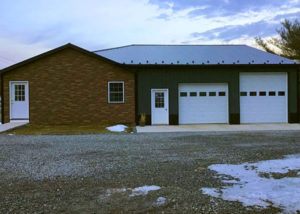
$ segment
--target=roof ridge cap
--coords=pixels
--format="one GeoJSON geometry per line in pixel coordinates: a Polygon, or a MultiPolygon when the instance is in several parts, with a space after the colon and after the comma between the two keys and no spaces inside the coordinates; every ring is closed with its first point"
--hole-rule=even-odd
{"type": "Polygon", "coordinates": [[[129,45],[126,45],[117,47],[109,48],[101,49],[93,51],[91,52],[98,52],[110,50],[123,48],[133,46],[133,44],[129,45]]]}

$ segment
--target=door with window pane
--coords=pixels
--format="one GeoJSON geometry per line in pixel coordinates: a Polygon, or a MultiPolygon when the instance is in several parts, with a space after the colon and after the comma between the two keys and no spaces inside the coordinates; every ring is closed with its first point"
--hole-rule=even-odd
{"type": "Polygon", "coordinates": [[[11,82],[10,85],[10,119],[13,120],[28,120],[29,118],[29,105],[28,86],[28,82],[11,82]]]}
{"type": "Polygon", "coordinates": [[[151,92],[151,100],[152,112],[151,116],[152,124],[169,124],[169,113],[168,106],[169,108],[168,95],[168,89],[152,89],[151,92]]]}

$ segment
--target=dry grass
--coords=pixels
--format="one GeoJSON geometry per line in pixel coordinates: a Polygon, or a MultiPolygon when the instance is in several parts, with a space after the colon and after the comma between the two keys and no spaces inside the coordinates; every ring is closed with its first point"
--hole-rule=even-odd
{"type": "MultiPolygon", "coordinates": [[[[105,128],[109,126],[109,125],[98,124],[82,125],[33,125],[29,124],[24,126],[2,133],[6,135],[8,134],[21,135],[49,135],[53,134],[57,135],[80,134],[92,134],[107,133],[111,133],[110,131],[105,128]]],[[[129,126],[128,130],[131,130],[131,127],[129,126]]]]}

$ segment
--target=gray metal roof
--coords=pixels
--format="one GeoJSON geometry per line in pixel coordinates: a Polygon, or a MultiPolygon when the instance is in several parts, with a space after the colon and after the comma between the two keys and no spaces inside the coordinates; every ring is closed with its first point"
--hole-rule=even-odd
{"type": "Polygon", "coordinates": [[[144,65],[151,64],[166,65],[170,64],[187,65],[185,64],[196,65],[206,64],[204,65],[229,64],[293,64],[296,62],[289,59],[253,48],[246,45],[130,45],[121,47],[101,50],[95,51],[95,53],[109,59],[122,64],[130,64],[135,65],[140,64],[144,65]]]}

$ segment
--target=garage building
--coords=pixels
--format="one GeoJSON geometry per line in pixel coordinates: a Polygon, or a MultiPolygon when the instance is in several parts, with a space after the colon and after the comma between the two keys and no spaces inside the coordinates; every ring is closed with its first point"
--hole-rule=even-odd
{"type": "Polygon", "coordinates": [[[102,56],[126,65],[136,71],[137,99],[137,119],[144,112],[147,116],[148,124],[178,124],[227,123],[231,124],[248,123],[293,123],[298,122],[298,107],[297,103],[298,95],[298,64],[291,60],[275,55],[244,45],[133,45],[95,52],[102,56]]]}
{"type": "Polygon", "coordinates": [[[146,114],[146,124],[153,125],[168,124],[172,125],[183,124],[208,124],[212,123],[229,124],[252,123],[299,123],[299,112],[298,97],[299,85],[298,80],[299,64],[291,60],[244,45],[132,45],[91,52],[71,44],[67,44],[55,49],[6,68],[1,71],[2,123],[21,121],[29,122],[33,124],[89,124],[93,123],[110,124],[123,123],[127,124],[138,123],[142,114],[146,114]]]}

